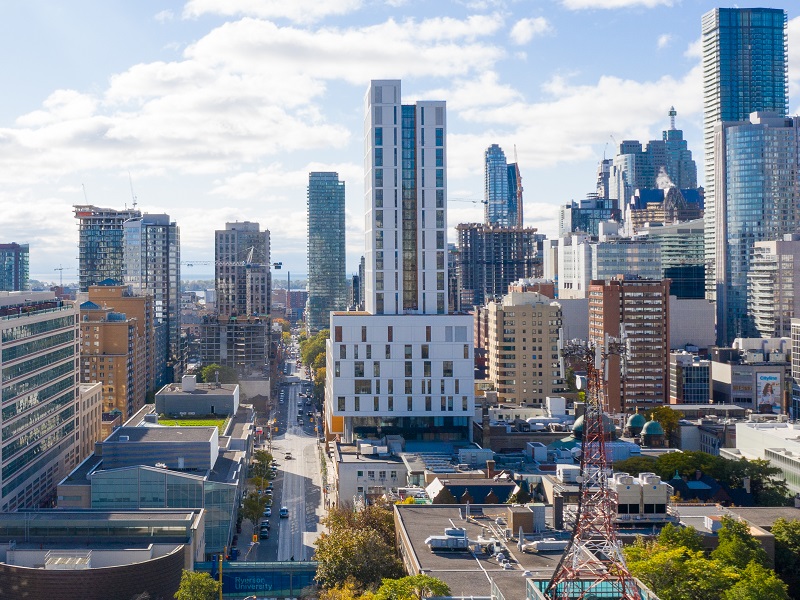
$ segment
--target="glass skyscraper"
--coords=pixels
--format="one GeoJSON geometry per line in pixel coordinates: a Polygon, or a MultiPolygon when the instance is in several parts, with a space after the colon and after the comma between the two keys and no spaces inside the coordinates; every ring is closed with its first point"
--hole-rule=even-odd
{"type": "Polygon", "coordinates": [[[309,332],[316,332],[329,327],[330,311],[346,310],[347,302],[345,235],[345,183],[339,180],[337,172],[310,172],[309,178],[307,202],[308,212],[308,240],[307,244],[308,276],[308,298],[306,306],[306,326],[309,332]]]}
{"type": "Polygon", "coordinates": [[[80,291],[88,291],[89,286],[97,284],[107,279],[123,282],[123,224],[126,220],[141,216],[141,211],[133,209],[118,210],[87,205],[75,205],[74,214],[79,223],[79,277],[80,291]]]}
{"type": "Polygon", "coordinates": [[[516,163],[508,164],[503,150],[496,144],[492,144],[485,152],[485,187],[484,194],[485,216],[485,224],[493,226],[513,227],[522,225],[521,207],[518,201],[519,176],[516,163]]]}
{"type": "Polygon", "coordinates": [[[771,111],[783,117],[788,112],[787,51],[787,15],[782,9],[758,8],[718,8],[708,12],[702,18],[704,113],[705,189],[705,251],[707,268],[706,293],[708,298],[714,299],[716,294],[715,259],[719,234],[715,231],[717,195],[715,191],[715,157],[714,138],[715,126],[722,121],[744,121],[754,111],[771,111]]]}
{"type": "Polygon", "coordinates": [[[780,239],[786,234],[795,233],[800,223],[800,190],[797,183],[797,173],[800,162],[800,120],[771,113],[755,113],[746,121],[718,124],[715,130],[715,148],[718,189],[715,228],[716,234],[717,340],[720,345],[729,345],[735,338],[757,336],[747,304],[748,275],[753,261],[755,242],[780,239]]]}
{"type": "Polygon", "coordinates": [[[29,274],[29,244],[7,243],[0,243],[0,291],[19,291],[26,290],[28,286],[29,274]]]}

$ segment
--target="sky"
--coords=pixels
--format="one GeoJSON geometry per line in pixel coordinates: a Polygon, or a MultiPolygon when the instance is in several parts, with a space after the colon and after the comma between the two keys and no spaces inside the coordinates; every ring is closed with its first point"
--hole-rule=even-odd
{"type": "MultiPolygon", "coordinates": [[[[482,221],[483,151],[498,142],[512,161],[516,150],[524,185],[525,224],[554,237],[559,205],[594,191],[597,162],[624,139],[660,139],[671,105],[697,162],[702,184],[702,76],[700,64],[700,16],[720,5],[706,0],[188,0],[181,2],[146,0],[28,0],[0,3],[0,88],[0,242],[30,243],[31,278],[57,282],[61,265],[65,282],[77,280],[77,229],[72,207],[80,203],[121,209],[134,203],[145,213],[167,213],[180,225],[183,262],[213,260],[213,232],[229,221],[256,221],[271,232],[272,259],[299,277],[306,273],[306,191],[309,171],[337,171],[346,184],[348,274],[355,272],[364,249],[363,148],[364,93],[371,79],[402,79],[403,101],[446,100],[448,113],[448,222],[452,242],[457,223],[482,221]]],[[[786,0],[789,23],[790,113],[800,111],[800,6],[786,0]]],[[[207,278],[213,268],[183,265],[182,279],[207,278]]],[[[736,7],[765,6],[763,2],[737,1],[736,7]]]]}

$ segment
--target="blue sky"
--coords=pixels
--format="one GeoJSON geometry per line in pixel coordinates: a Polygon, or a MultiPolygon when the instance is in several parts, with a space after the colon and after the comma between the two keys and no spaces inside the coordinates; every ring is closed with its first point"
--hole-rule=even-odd
{"type": "MultiPolygon", "coordinates": [[[[31,243],[31,276],[57,281],[54,268],[63,263],[65,282],[76,278],[77,232],[71,205],[87,202],[118,209],[132,202],[130,179],[142,211],[169,213],[181,227],[183,259],[213,260],[213,230],[232,220],[256,220],[272,232],[272,257],[296,273],[305,273],[305,198],[308,170],[336,170],[347,181],[348,272],[354,271],[363,249],[363,97],[369,79],[402,78],[404,100],[443,99],[448,102],[449,198],[482,198],[482,153],[490,143],[499,143],[510,156],[517,147],[525,191],[525,223],[553,236],[558,205],[593,191],[597,161],[623,139],[656,139],[668,124],[667,111],[672,104],[702,173],[702,97],[699,46],[701,14],[720,4],[704,0],[192,0],[177,2],[102,0],[30,0],[0,5],[0,50],[6,58],[0,77],[0,240],[31,243]]],[[[794,2],[785,2],[789,17],[791,112],[800,108],[800,12],[794,2]]],[[[450,202],[449,225],[482,219],[480,204],[450,202]]],[[[205,275],[209,269],[183,268],[183,279],[205,275]]],[[[738,6],[764,6],[763,2],[738,2],[738,6]]]]}

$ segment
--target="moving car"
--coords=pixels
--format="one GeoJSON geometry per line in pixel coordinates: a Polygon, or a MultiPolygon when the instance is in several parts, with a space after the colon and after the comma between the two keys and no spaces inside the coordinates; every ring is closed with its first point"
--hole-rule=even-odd
{"type": "Polygon", "coordinates": [[[289,452],[287,452],[284,457],[286,461],[287,460],[291,460],[293,458],[291,453],[289,452]]]}
{"type": "Polygon", "coordinates": [[[269,539],[270,536],[269,531],[270,530],[262,529],[259,534],[259,539],[269,539]]]}
{"type": "Polygon", "coordinates": [[[288,518],[288,508],[284,506],[280,508],[279,514],[280,518],[288,518]]]}

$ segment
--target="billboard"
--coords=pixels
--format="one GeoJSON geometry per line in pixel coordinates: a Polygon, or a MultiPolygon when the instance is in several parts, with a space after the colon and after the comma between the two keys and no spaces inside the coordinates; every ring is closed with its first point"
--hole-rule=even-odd
{"type": "Polygon", "coordinates": [[[756,383],[757,407],[759,413],[774,414],[778,414],[782,412],[782,391],[781,386],[782,378],[781,373],[760,372],[762,373],[756,373],[756,383]]]}

